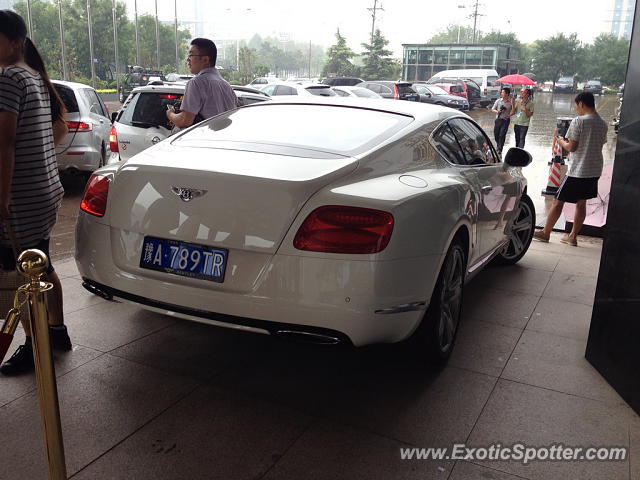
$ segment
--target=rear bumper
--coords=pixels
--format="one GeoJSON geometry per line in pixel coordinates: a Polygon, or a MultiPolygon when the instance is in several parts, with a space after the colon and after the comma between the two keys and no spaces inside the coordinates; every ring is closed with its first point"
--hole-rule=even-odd
{"type": "Polygon", "coordinates": [[[59,171],[69,171],[73,170],[87,172],[91,172],[99,167],[101,156],[101,152],[88,145],[72,145],[61,153],[56,154],[59,171]]]}
{"type": "MultiPolygon", "coordinates": [[[[314,333],[340,338],[340,343],[349,343],[358,346],[374,343],[394,343],[409,337],[421,321],[433,288],[443,256],[437,255],[383,262],[356,261],[338,258],[326,258],[280,255],[272,255],[249,291],[239,291],[232,288],[233,283],[217,284],[203,280],[195,280],[135,267],[119,268],[111,255],[112,235],[119,235],[109,227],[95,223],[88,215],[81,213],[77,227],[76,260],[81,275],[86,282],[115,297],[138,304],[143,308],[209,324],[246,330],[252,328],[274,333],[287,329],[295,332],[314,333]]],[[[234,265],[233,258],[241,255],[230,249],[228,271],[241,273],[241,264],[234,265]]]]}

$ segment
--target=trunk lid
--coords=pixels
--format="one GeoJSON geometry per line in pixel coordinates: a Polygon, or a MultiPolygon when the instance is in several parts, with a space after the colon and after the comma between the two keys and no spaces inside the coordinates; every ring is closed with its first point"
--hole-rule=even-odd
{"type": "Polygon", "coordinates": [[[168,142],[162,142],[128,161],[118,172],[109,191],[110,203],[109,221],[112,227],[138,236],[142,235],[212,246],[232,250],[241,250],[271,254],[275,253],[290,226],[306,201],[322,187],[353,171],[358,164],[355,158],[334,155],[318,154],[313,158],[292,155],[229,149],[188,147],[175,148],[168,142]],[[185,201],[178,195],[190,189],[192,199],[185,201]]]}

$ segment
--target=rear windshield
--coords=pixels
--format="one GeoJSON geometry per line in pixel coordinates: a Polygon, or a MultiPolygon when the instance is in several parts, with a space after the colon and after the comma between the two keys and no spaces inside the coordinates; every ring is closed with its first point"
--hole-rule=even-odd
{"type": "Polygon", "coordinates": [[[487,82],[488,86],[497,86],[496,81],[499,78],[496,76],[488,76],[487,78],[487,82]]]}
{"type": "Polygon", "coordinates": [[[143,92],[134,97],[126,107],[117,122],[136,127],[147,128],[153,126],[162,126],[170,131],[171,127],[166,116],[167,105],[175,105],[182,100],[183,95],[175,93],[143,92]]]}
{"type": "Polygon", "coordinates": [[[440,87],[435,85],[431,85],[427,87],[424,87],[433,94],[436,95],[448,95],[448,92],[440,87]]]}
{"type": "Polygon", "coordinates": [[[380,96],[368,89],[364,88],[354,88],[352,91],[354,95],[358,97],[369,98],[377,98],[380,96]]]}
{"type": "Polygon", "coordinates": [[[67,112],[71,113],[75,113],[79,112],[79,109],[75,95],[72,89],[54,83],[54,86],[61,98],[66,108],[67,112]]]}
{"type": "Polygon", "coordinates": [[[557,83],[573,83],[573,78],[569,77],[560,77],[557,83]]]}
{"type": "Polygon", "coordinates": [[[336,96],[337,94],[329,87],[308,87],[305,89],[311,93],[311,94],[319,96],[336,96]]]}
{"type": "Polygon", "coordinates": [[[483,84],[483,78],[481,77],[468,77],[468,78],[476,83],[480,86],[483,84]]]}
{"type": "Polygon", "coordinates": [[[412,94],[417,92],[409,85],[404,85],[400,84],[399,86],[398,84],[399,93],[404,94],[412,94]]]}
{"type": "Polygon", "coordinates": [[[246,144],[281,145],[335,153],[346,155],[353,155],[372,147],[388,138],[413,121],[413,117],[374,110],[329,105],[283,104],[265,104],[229,111],[212,119],[176,138],[172,143],[176,145],[203,146],[202,144],[220,142],[219,146],[226,144],[241,143],[246,144]]]}

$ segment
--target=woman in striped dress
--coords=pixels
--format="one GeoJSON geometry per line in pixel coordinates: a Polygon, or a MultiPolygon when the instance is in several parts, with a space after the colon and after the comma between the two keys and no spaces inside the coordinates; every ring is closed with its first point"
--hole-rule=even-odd
{"type": "MultiPolygon", "coordinates": [[[[4,226],[8,224],[20,249],[37,248],[49,255],[49,235],[55,223],[58,209],[61,203],[64,191],[59,178],[55,153],[55,143],[61,139],[66,132],[63,116],[63,104],[50,82],[40,55],[27,35],[26,22],[17,14],[8,10],[0,10],[0,133],[0,220],[4,226]]],[[[49,306],[50,333],[54,349],[71,350],[71,344],[63,320],[61,282],[50,264],[46,277],[53,285],[49,306]]],[[[27,340],[0,369],[3,374],[7,375],[31,371],[34,366],[29,325],[23,321],[27,340]]],[[[16,268],[11,240],[5,227],[0,232],[0,261],[5,271],[16,268]]]]}

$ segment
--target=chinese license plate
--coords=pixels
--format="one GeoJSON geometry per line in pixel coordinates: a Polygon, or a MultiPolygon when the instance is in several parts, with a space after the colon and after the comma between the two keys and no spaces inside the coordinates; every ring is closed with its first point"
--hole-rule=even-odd
{"type": "Polygon", "coordinates": [[[146,236],[144,240],[140,262],[140,267],[192,278],[197,278],[223,283],[228,252],[225,250],[212,247],[146,236]]]}

